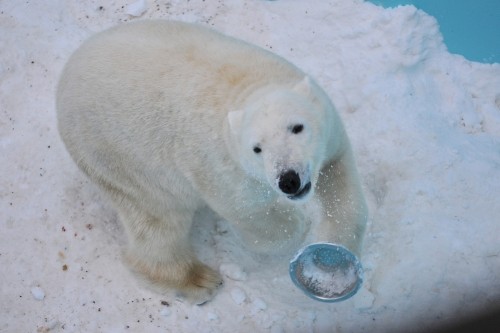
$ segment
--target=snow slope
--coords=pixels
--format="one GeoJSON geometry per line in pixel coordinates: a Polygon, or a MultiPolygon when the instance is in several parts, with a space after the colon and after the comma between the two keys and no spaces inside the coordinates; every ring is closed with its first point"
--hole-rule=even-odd
{"type": "Polygon", "coordinates": [[[500,304],[500,65],[474,63],[446,51],[436,20],[411,6],[385,9],[361,0],[304,1],[296,0],[263,1],[241,0],[141,1],[137,4],[126,0],[42,1],[2,0],[0,4],[0,332],[397,332],[415,332],[445,325],[500,304]],[[287,274],[288,259],[255,258],[244,251],[224,223],[208,212],[200,212],[193,235],[202,259],[225,274],[225,286],[213,301],[201,307],[186,304],[169,295],[158,295],[142,287],[122,264],[120,257],[127,241],[115,213],[72,162],[57,134],[54,100],[55,86],[63,65],[75,48],[93,33],[122,22],[148,18],[167,18],[201,23],[269,49],[287,58],[319,80],[340,111],[353,144],[371,215],[364,248],[365,285],[356,296],[342,303],[326,304],[309,299],[293,286],[287,274]]]}

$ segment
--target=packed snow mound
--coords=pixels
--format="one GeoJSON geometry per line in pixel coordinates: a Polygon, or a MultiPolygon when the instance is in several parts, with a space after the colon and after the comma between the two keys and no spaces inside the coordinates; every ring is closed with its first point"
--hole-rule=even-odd
{"type": "Polygon", "coordinates": [[[349,134],[370,209],[370,221],[361,258],[365,271],[363,288],[346,302],[328,304],[311,300],[293,285],[287,273],[289,258],[256,257],[246,252],[224,222],[206,210],[197,215],[192,236],[203,246],[195,249],[204,262],[225,272],[225,285],[214,300],[200,307],[178,302],[173,294],[160,295],[143,288],[120,261],[126,238],[114,210],[74,165],[58,137],[54,97],[58,76],[71,53],[91,34],[136,17],[127,14],[127,7],[135,1],[22,2],[7,0],[0,2],[0,145],[2,154],[0,166],[0,255],[2,298],[0,305],[0,331],[120,332],[125,331],[232,332],[236,330],[282,332],[362,332],[421,331],[448,323],[500,305],[499,197],[500,193],[500,64],[478,64],[447,52],[435,19],[409,5],[388,10],[359,0],[305,1],[149,1],[140,19],[159,18],[197,22],[276,52],[316,78],[337,106],[349,134]]]}

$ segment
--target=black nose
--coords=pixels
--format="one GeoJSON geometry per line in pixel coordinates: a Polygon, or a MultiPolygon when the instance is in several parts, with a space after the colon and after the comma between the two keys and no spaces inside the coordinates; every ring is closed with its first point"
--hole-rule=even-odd
{"type": "Polygon", "coordinates": [[[298,173],[293,170],[289,170],[280,175],[280,176],[278,185],[282,192],[286,194],[295,194],[300,189],[301,183],[298,173]]]}

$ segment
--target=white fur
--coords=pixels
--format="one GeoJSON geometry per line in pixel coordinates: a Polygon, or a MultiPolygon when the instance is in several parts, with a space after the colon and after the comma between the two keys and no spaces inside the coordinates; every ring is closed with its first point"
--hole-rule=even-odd
{"type": "Polygon", "coordinates": [[[68,150],[80,168],[108,194],[115,204],[126,229],[130,243],[127,259],[133,270],[159,289],[173,288],[199,303],[208,300],[222,281],[219,274],[198,261],[192,252],[188,237],[194,212],[205,203],[232,224],[251,249],[262,252],[294,248],[310,233],[316,241],[330,241],[340,243],[359,253],[367,213],[347,137],[335,109],[322,89],[301,71],[283,59],[264,50],[198,26],[179,22],[143,21],[110,29],[91,38],[71,57],[60,79],[57,100],[59,130],[68,150]],[[310,180],[313,189],[307,194],[294,201],[279,188],[283,172],[292,169],[297,172],[303,190],[310,180]],[[303,124],[303,130],[296,134],[291,131],[295,124],[303,124]],[[252,150],[257,144],[263,150],[258,155],[252,150]]]}

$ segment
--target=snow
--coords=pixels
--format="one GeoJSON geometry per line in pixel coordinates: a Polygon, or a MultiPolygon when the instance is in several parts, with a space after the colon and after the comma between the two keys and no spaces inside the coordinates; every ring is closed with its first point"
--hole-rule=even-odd
{"type": "Polygon", "coordinates": [[[132,3],[126,7],[126,13],[132,16],[138,17],[145,13],[147,10],[147,2],[144,0],[140,0],[133,3],[132,3]]]}
{"type": "Polygon", "coordinates": [[[45,294],[43,290],[39,287],[34,287],[31,289],[31,293],[36,300],[41,301],[45,298],[45,294]]]}
{"type": "Polygon", "coordinates": [[[242,305],[244,301],[245,301],[247,297],[245,292],[240,288],[239,288],[236,287],[231,290],[231,296],[236,305],[242,305]]]}
{"type": "Polygon", "coordinates": [[[219,268],[219,272],[228,278],[237,281],[245,281],[247,278],[247,274],[242,268],[235,264],[227,263],[223,263],[225,264],[221,264],[219,268]]]}
{"type": "Polygon", "coordinates": [[[57,134],[54,98],[56,83],[65,61],[85,38],[114,24],[137,19],[127,14],[127,8],[135,1],[113,0],[63,1],[28,1],[6,0],[0,2],[0,232],[0,332],[48,331],[81,332],[263,332],[413,332],[445,325],[500,304],[500,65],[469,62],[463,56],[448,54],[435,19],[409,5],[388,10],[361,0],[306,1],[292,0],[145,1],[146,10],[139,19],[166,18],[201,23],[271,50],[287,58],[315,77],[330,95],[343,118],[353,146],[370,211],[370,218],[361,259],[365,271],[363,288],[355,296],[343,302],[330,304],[314,301],[295,288],[288,275],[289,258],[255,257],[247,253],[233,234],[214,215],[204,211],[197,216],[193,236],[201,260],[214,267],[233,262],[228,274],[246,272],[245,279],[227,279],[214,300],[201,306],[190,305],[170,295],[159,295],[143,287],[120,261],[127,239],[114,211],[72,162],[57,134]]]}
{"type": "Polygon", "coordinates": [[[160,315],[166,317],[170,315],[171,313],[170,309],[168,308],[164,308],[160,310],[160,315]]]}
{"type": "Polygon", "coordinates": [[[263,311],[267,309],[267,305],[262,299],[258,298],[257,298],[252,302],[251,313],[256,314],[261,311],[263,311]]]}

